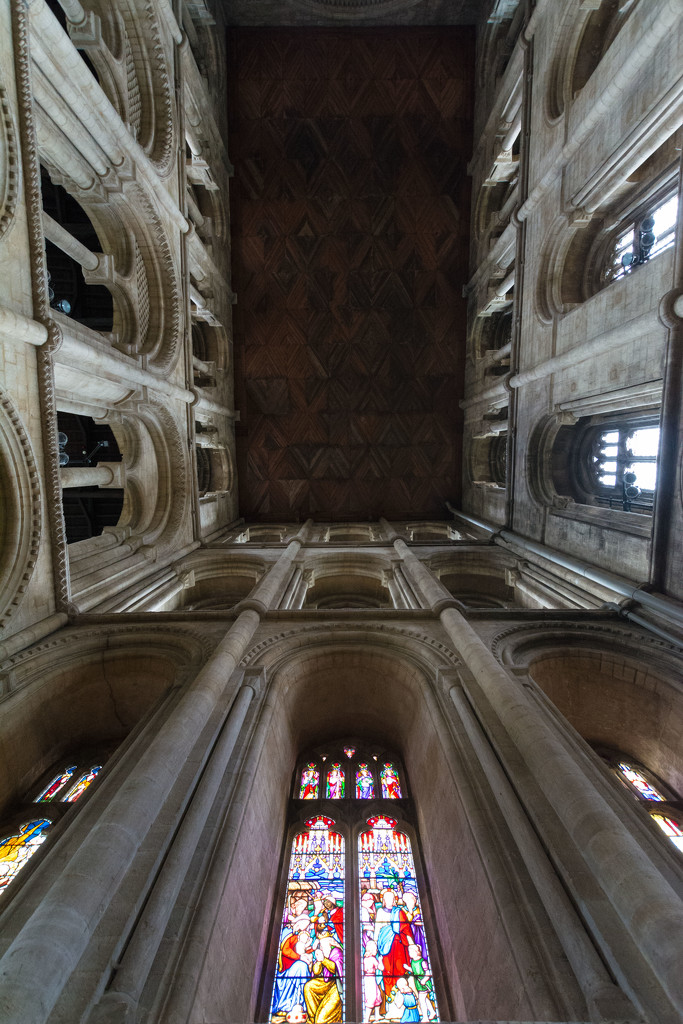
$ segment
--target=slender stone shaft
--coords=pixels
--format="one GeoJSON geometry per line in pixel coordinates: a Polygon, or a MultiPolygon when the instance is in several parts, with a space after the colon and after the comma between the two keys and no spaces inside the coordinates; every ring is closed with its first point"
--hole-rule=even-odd
{"type": "Polygon", "coordinates": [[[161,730],[151,741],[131,776],[124,782],[99,823],[92,830],[0,960],[0,1017],[5,1024],[37,1024],[47,1018],[66,980],[76,968],[101,917],[125,875],[175,781],[178,766],[188,758],[219,699],[224,696],[229,680],[260,621],[254,610],[243,611],[190,686],[161,730]]]}

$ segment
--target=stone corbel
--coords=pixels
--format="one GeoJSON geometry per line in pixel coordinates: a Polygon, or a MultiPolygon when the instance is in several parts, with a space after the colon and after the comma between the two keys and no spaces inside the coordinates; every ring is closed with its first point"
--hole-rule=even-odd
{"type": "Polygon", "coordinates": [[[77,49],[108,49],[102,37],[101,20],[98,14],[86,10],[84,19],[77,24],[69,22],[68,27],[69,36],[77,49]]]}
{"type": "Polygon", "coordinates": [[[193,568],[192,570],[181,572],[178,576],[178,581],[181,586],[181,589],[190,589],[195,586],[195,573],[193,568]]]}
{"type": "Polygon", "coordinates": [[[101,176],[100,180],[107,194],[122,193],[124,188],[125,183],[135,181],[137,177],[137,173],[136,166],[131,155],[126,153],[123,160],[115,166],[109,167],[105,175],[101,176]]]}
{"type": "Polygon", "coordinates": [[[193,154],[191,158],[186,163],[186,171],[188,180],[195,185],[202,186],[209,191],[219,191],[219,186],[214,179],[208,163],[204,159],[193,154]]]}
{"type": "Polygon", "coordinates": [[[82,268],[84,279],[87,285],[102,285],[110,289],[116,286],[117,280],[117,276],[114,264],[114,258],[112,254],[96,253],[98,264],[94,270],[89,270],[82,268]]]}

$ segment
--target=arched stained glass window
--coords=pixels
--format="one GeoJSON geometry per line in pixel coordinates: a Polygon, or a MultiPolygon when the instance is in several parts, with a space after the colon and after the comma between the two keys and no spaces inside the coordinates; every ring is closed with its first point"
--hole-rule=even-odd
{"type": "Polygon", "coordinates": [[[670,818],[660,814],[652,814],[651,816],[662,830],[677,847],[683,853],[683,828],[675,821],[670,818]]]}
{"type": "Polygon", "coordinates": [[[380,774],[381,781],[382,795],[383,799],[398,799],[402,796],[399,777],[395,767],[392,763],[386,762],[383,767],[380,774]]]}
{"type": "Polygon", "coordinates": [[[326,795],[327,799],[343,799],[345,792],[345,774],[339,762],[336,762],[331,765],[327,775],[326,790],[326,795]]]}
{"type": "Polygon", "coordinates": [[[300,799],[318,799],[319,793],[319,772],[317,771],[314,763],[309,763],[302,772],[300,791],[300,799]]]}
{"type": "Polygon", "coordinates": [[[344,841],[332,819],[320,815],[305,822],[305,829],[294,836],[291,852],[284,912],[278,946],[278,955],[269,1020],[276,1023],[301,1024],[305,1021],[329,1022],[342,1020],[344,1003],[344,841]]]}
{"type": "Polygon", "coordinates": [[[374,799],[374,779],[367,763],[359,763],[356,773],[356,798],[361,799],[374,799]]]}
{"type": "Polygon", "coordinates": [[[74,765],[67,768],[53,779],[37,798],[35,802],[49,802],[58,794],[69,781],[77,770],[77,766],[74,765]]]}
{"type": "Polygon", "coordinates": [[[101,769],[102,765],[95,765],[86,772],[82,773],[75,785],[69,791],[64,798],[64,802],[72,803],[79,799],[85,790],[94,780],[101,769]]]}
{"type": "Polygon", "coordinates": [[[394,751],[360,737],[346,737],[305,751],[295,768],[291,809],[294,837],[285,852],[286,894],[277,934],[273,934],[261,1015],[272,1024],[336,1024],[344,1019],[360,1022],[428,1022],[438,1019],[437,995],[443,1005],[442,990],[435,982],[427,943],[415,863],[408,831],[414,827],[414,812],[402,764],[394,751]],[[312,817],[311,805],[302,807],[302,799],[321,799],[321,812],[312,817]],[[353,896],[353,906],[345,905],[345,879],[353,896]],[[350,911],[352,927],[344,927],[350,911]],[[345,978],[359,979],[348,987],[345,978]]]}
{"type": "Polygon", "coordinates": [[[363,986],[363,1021],[429,1021],[437,1019],[438,1013],[423,922],[414,863],[408,836],[397,829],[395,820],[384,816],[374,816],[367,821],[369,828],[360,834],[358,844],[361,958],[363,986]]]}
{"type": "Polygon", "coordinates": [[[620,762],[618,765],[618,770],[622,777],[634,787],[642,798],[646,800],[664,802],[665,798],[647,779],[643,773],[626,762],[620,762]]]}
{"type": "Polygon", "coordinates": [[[0,839],[0,894],[4,891],[16,875],[45,840],[47,830],[52,823],[49,819],[42,818],[22,823],[15,832],[0,839]]]}

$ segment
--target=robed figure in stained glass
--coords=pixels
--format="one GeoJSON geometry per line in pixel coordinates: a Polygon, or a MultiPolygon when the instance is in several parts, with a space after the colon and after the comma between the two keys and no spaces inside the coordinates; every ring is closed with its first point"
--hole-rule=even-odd
{"type": "Polygon", "coordinates": [[[17,833],[0,839],[0,891],[4,890],[27,861],[44,841],[46,837],[46,830],[51,826],[51,821],[47,819],[38,819],[21,825],[17,833]]]}
{"type": "Polygon", "coordinates": [[[343,948],[344,934],[344,842],[330,818],[320,815],[306,822],[306,828],[294,837],[289,867],[288,896],[284,910],[278,950],[278,959],[269,1020],[275,1024],[302,1024],[314,1021],[323,1024],[338,1022],[342,1019],[344,972],[343,948]]]}
{"type": "Polygon", "coordinates": [[[75,765],[65,769],[62,773],[52,780],[42,793],[38,797],[36,802],[50,802],[54,797],[72,777],[76,770],[77,766],[75,765]]]}
{"type": "Polygon", "coordinates": [[[400,799],[402,794],[398,774],[391,763],[385,763],[380,774],[382,791],[382,797],[385,799],[400,799]]]}
{"type": "Polygon", "coordinates": [[[314,763],[310,763],[302,772],[300,794],[300,799],[317,799],[319,792],[319,773],[316,769],[314,763]]]}
{"type": "Polygon", "coordinates": [[[345,775],[339,763],[334,763],[329,770],[327,778],[327,790],[326,795],[328,799],[341,799],[344,797],[345,785],[345,775]]]}
{"type": "Polygon", "coordinates": [[[358,847],[359,861],[361,955],[363,982],[363,1021],[429,1022],[437,1018],[436,1002],[409,837],[398,830],[394,820],[383,816],[368,819],[369,830],[360,834],[358,847]]]}
{"type": "Polygon", "coordinates": [[[316,946],[312,968],[313,978],[304,984],[304,998],[306,1007],[307,1021],[322,1024],[342,1021],[341,979],[343,975],[343,951],[337,935],[324,913],[315,920],[315,934],[316,946]]]}
{"type": "Polygon", "coordinates": [[[374,784],[373,777],[366,763],[360,763],[356,773],[356,799],[372,799],[374,796],[374,784]]]}

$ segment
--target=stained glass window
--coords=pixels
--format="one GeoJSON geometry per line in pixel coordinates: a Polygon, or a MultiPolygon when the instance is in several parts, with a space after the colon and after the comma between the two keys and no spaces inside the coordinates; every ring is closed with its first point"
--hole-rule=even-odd
{"type": "Polygon", "coordinates": [[[73,776],[77,769],[76,764],[67,768],[53,779],[36,799],[36,802],[47,802],[51,801],[73,776]]]}
{"type": "Polygon", "coordinates": [[[343,748],[344,752],[349,759],[352,758],[355,752],[355,748],[353,747],[345,747],[343,748]]]}
{"type": "Polygon", "coordinates": [[[397,830],[395,819],[377,815],[368,820],[368,829],[360,834],[358,846],[361,952],[363,991],[363,1021],[429,1021],[439,1019],[410,840],[407,835],[397,830]]]}
{"type": "Polygon", "coordinates": [[[101,765],[95,765],[88,771],[82,774],[75,785],[69,791],[63,799],[66,802],[72,803],[79,799],[85,790],[93,781],[101,769],[101,765]]]}
{"type": "Polygon", "coordinates": [[[397,799],[402,797],[399,778],[397,771],[392,763],[386,762],[383,767],[380,774],[382,793],[383,799],[397,799]]]}
{"type": "Polygon", "coordinates": [[[361,799],[374,799],[374,782],[372,774],[369,769],[367,763],[360,763],[356,772],[356,798],[361,799]]]}
{"type": "Polygon", "coordinates": [[[334,762],[330,768],[327,775],[326,790],[326,795],[328,799],[343,799],[345,792],[345,774],[339,762],[334,762]]]}
{"type": "Polygon", "coordinates": [[[0,840],[0,892],[4,891],[16,875],[45,840],[47,830],[51,824],[51,820],[42,818],[30,821],[21,825],[15,833],[7,836],[0,840]]]}
{"type": "Polygon", "coordinates": [[[646,778],[644,774],[629,764],[621,761],[618,765],[619,774],[635,788],[641,797],[647,800],[664,802],[665,798],[646,778]]]}
{"type": "Polygon", "coordinates": [[[683,852],[683,830],[678,823],[669,818],[659,814],[653,814],[652,817],[673,843],[683,852]]]}
{"type": "Polygon", "coordinates": [[[302,772],[300,792],[300,799],[317,799],[319,795],[319,774],[313,762],[310,762],[302,772]]]}
{"type": "Polygon", "coordinates": [[[298,833],[293,840],[288,876],[287,893],[278,947],[278,957],[269,1020],[278,1024],[301,1024],[305,1021],[330,1022],[342,1020],[344,1001],[344,842],[332,819],[320,815],[305,822],[305,830],[298,833]]]}

